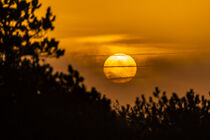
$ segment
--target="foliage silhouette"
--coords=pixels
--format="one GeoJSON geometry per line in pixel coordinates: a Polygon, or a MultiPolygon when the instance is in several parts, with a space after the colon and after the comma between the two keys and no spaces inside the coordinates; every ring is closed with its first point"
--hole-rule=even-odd
{"type": "Polygon", "coordinates": [[[156,138],[165,139],[206,139],[210,138],[209,129],[210,131],[210,100],[207,100],[203,95],[201,98],[199,94],[195,94],[192,88],[185,96],[181,98],[174,92],[170,98],[167,97],[165,92],[161,93],[157,87],[153,95],[155,98],[150,97],[148,102],[145,98],[143,94],[141,98],[136,98],[135,104],[132,108],[130,105],[124,106],[120,106],[118,102],[116,103],[115,108],[120,117],[126,121],[128,127],[135,133],[131,136],[142,138],[140,139],[152,139],[156,138]]]}
{"type": "Polygon", "coordinates": [[[185,96],[181,98],[174,94],[169,98],[164,91],[161,95],[160,89],[156,88],[154,94],[154,98],[150,97],[148,102],[144,96],[137,98],[134,106],[128,105],[123,107],[117,102],[113,109],[111,106],[111,101],[101,94],[93,87],[91,91],[87,91],[79,72],[75,70],[69,65],[68,68],[68,73],[54,72],[52,67],[48,64],[40,64],[40,60],[44,57],[58,57],[63,55],[65,51],[58,48],[58,42],[54,39],[48,39],[45,35],[46,31],[54,29],[53,22],[56,18],[52,14],[49,7],[45,17],[39,19],[34,12],[41,6],[37,0],[0,0],[0,126],[2,130],[0,137],[6,139],[30,139],[35,140],[58,139],[60,140],[65,139],[118,140],[129,139],[134,140],[143,139],[147,140],[160,138],[163,139],[209,139],[210,135],[207,130],[210,130],[210,101],[203,96],[201,97],[192,90],[188,92],[185,96]]]}
{"type": "Polygon", "coordinates": [[[45,17],[38,18],[35,13],[37,9],[39,9],[41,5],[38,0],[0,0],[0,39],[1,37],[0,44],[1,48],[0,49],[1,58],[5,60],[5,63],[9,63],[17,64],[23,58],[27,56],[30,57],[33,61],[38,62],[40,56],[51,56],[58,57],[64,55],[64,50],[58,49],[58,42],[54,38],[48,39],[45,35],[48,30],[53,30],[54,28],[53,23],[56,17],[51,13],[51,9],[48,7],[45,17]]]}

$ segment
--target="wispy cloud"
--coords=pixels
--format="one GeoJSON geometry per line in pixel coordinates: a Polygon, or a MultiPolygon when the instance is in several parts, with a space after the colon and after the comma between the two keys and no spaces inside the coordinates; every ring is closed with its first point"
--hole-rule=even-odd
{"type": "MultiPolygon", "coordinates": [[[[131,53],[133,54],[129,53],[126,55],[133,55],[131,56],[138,55],[136,56],[140,55],[138,56],[145,55],[175,55],[178,53],[174,52],[169,53],[171,52],[167,53],[131,53]]],[[[102,56],[100,57],[111,56],[107,54],[88,54],[86,55],[81,55],[84,56],[95,57],[99,56],[98,57],[102,56]]]]}
{"type": "Polygon", "coordinates": [[[104,35],[92,36],[79,37],[74,40],[80,43],[91,44],[134,44],[132,45],[139,44],[153,44],[168,43],[172,43],[169,41],[161,41],[157,39],[146,38],[139,36],[135,35],[121,34],[112,34],[108,35],[104,35]]]}

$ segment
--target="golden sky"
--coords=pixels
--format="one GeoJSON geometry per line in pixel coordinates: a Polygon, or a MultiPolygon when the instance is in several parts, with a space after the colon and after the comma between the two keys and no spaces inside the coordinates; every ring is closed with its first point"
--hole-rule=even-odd
{"type": "Polygon", "coordinates": [[[42,0],[42,4],[52,6],[54,12],[57,16],[56,27],[56,35],[60,37],[82,36],[101,35],[107,34],[109,35],[118,34],[122,34],[138,36],[141,39],[145,39],[150,41],[169,42],[167,41],[177,42],[181,42],[196,43],[200,42],[204,43],[209,41],[208,37],[210,32],[210,28],[209,24],[210,20],[210,1],[208,0],[161,0],[91,0],[64,0],[60,1],[52,0],[42,0]]]}
{"type": "Polygon", "coordinates": [[[60,40],[60,47],[66,48],[66,55],[59,60],[53,60],[53,64],[59,70],[64,70],[69,63],[79,70],[81,74],[85,77],[87,85],[94,86],[109,97],[114,99],[118,99],[124,103],[129,103],[133,101],[135,97],[143,93],[151,92],[155,86],[160,86],[161,88],[170,92],[175,91],[184,93],[187,90],[192,87],[202,92],[207,92],[210,88],[208,88],[210,76],[209,72],[210,68],[210,54],[210,38],[210,0],[118,0],[39,0],[43,4],[41,14],[46,10],[46,6],[51,6],[54,14],[56,14],[55,30],[50,34],[60,40]],[[138,66],[142,66],[143,68],[140,67],[136,76],[132,81],[123,85],[115,84],[108,82],[103,74],[103,64],[107,57],[115,53],[123,53],[131,55],[136,61],[138,66]]]}

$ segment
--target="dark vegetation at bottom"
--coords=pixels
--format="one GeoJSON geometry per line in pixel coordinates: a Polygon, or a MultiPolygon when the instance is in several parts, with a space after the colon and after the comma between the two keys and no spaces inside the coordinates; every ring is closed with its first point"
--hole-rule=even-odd
{"type": "Polygon", "coordinates": [[[78,72],[74,70],[69,66],[67,74],[61,73],[53,73],[52,68],[48,65],[44,65],[34,64],[27,60],[21,62],[19,66],[13,67],[1,63],[0,68],[0,127],[2,128],[1,135],[9,139],[34,139],[38,140],[55,139],[61,140],[64,139],[86,139],[109,140],[138,140],[168,139],[172,140],[183,139],[210,139],[210,100],[195,94],[193,90],[188,91],[186,96],[180,98],[174,93],[171,97],[167,97],[164,92],[160,92],[158,88],[155,89],[154,96],[146,100],[144,96],[136,99],[134,106],[127,105],[122,107],[117,101],[114,107],[111,107],[111,101],[97,92],[94,88],[90,91],[86,90],[82,82],[83,78],[79,76],[78,72]]]}

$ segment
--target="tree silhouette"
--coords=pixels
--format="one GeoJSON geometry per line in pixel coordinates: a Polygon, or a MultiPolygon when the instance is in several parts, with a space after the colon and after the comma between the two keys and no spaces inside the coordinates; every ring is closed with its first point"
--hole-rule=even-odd
{"type": "Polygon", "coordinates": [[[63,73],[53,72],[53,68],[48,64],[40,64],[39,61],[41,57],[59,57],[63,55],[65,51],[58,48],[58,41],[45,37],[46,32],[54,29],[53,24],[52,24],[55,19],[51,12],[50,8],[47,9],[46,17],[38,18],[35,13],[41,6],[37,0],[1,0],[0,3],[0,119],[1,127],[4,130],[2,135],[7,135],[8,139],[16,139],[20,138],[33,139],[49,139],[58,137],[58,139],[65,138],[74,138],[81,137],[85,138],[85,135],[78,134],[80,133],[88,132],[90,136],[94,138],[101,136],[104,131],[94,129],[97,128],[102,128],[107,130],[106,133],[112,130],[112,126],[115,126],[115,113],[111,110],[110,101],[105,96],[101,97],[94,87],[91,91],[87,91],[83,83],[83,79],[76,70],[75,70],[69,65],[67,74],[63,73]],[[77,128],[85,128],[82,130],[77,128]]]}
{"type": "Polygon", "coordinates": [[[0,3],[0,58],[6,62],[4,63],[13,64],[17,64],[22,58],[26,57],[30,57],[35,62],[39,61],[39,56],[51,56],[58,57],[64,55],[64,50],[58,49],[58,42],[54,38],[48,39],[45,35],[48,30],[54,30],[53,21],[55,20],[55,16],[51,13],[51,9],[48,7],[45,17],[38,18],[35,13],[38,8],[42,7],[38,0],[1,0],[0,3]]]}

